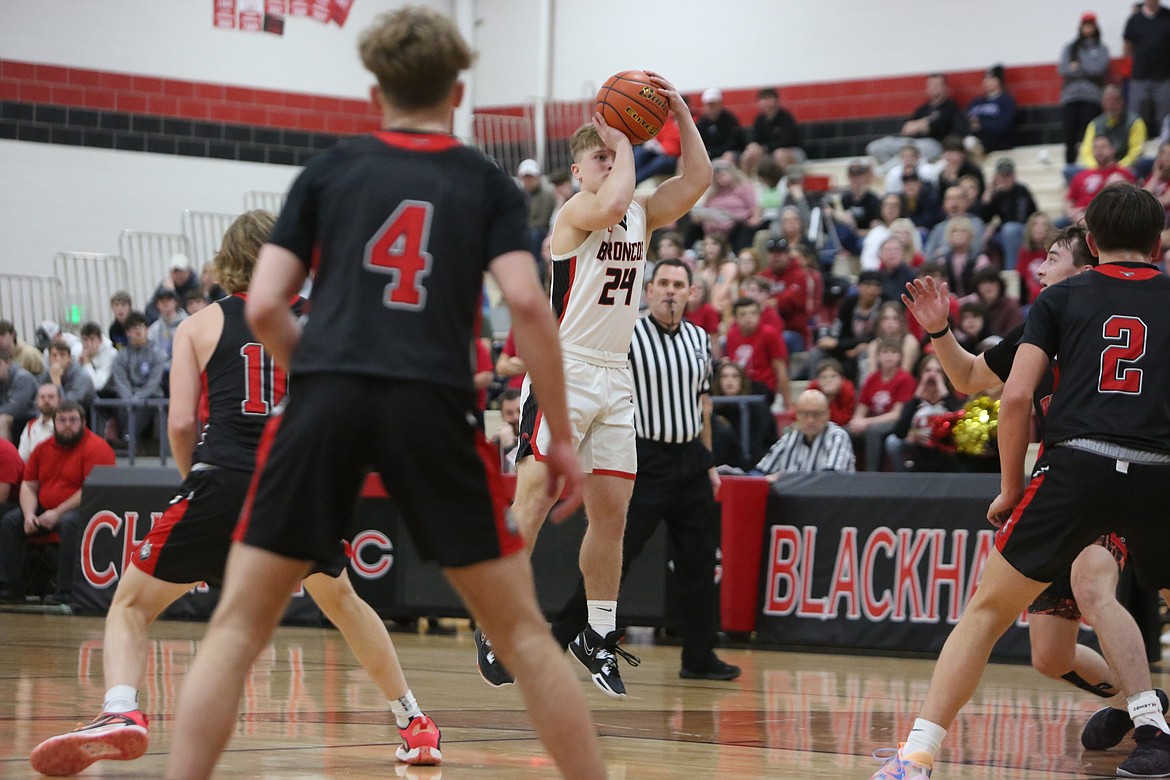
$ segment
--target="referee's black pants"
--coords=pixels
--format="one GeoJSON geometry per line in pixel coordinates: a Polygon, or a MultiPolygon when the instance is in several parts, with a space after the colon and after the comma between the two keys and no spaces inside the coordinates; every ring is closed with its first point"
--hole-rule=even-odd
{"type": "MultiPolygon", "coordinates": [[[[680,598],[683,646],[681,666],[692,671],[706,671],[711,665],[715,638],[718,628],[718,589],[714,581],[717,549],[720,542],[721,514],[714,498],[708,472],[711,462],[711,454],[698,438],[685,444],[669,444],[638,438],[637,443],[638,471],[628,512],[623,544],[622,579],[654,533],[660,520],[666,522],[673,548],[674,574],[672,580],[680,598]]],[[[558,642],[565,647],[587,624],[588,611],[584,583],[581,579],[576,591],[553,621],[553,632],[558,642]]]]}

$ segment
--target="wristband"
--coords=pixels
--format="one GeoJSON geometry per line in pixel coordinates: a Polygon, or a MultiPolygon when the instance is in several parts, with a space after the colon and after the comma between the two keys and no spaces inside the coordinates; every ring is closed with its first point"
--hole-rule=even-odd
{"type": "Polygon", "coordinates": [[[950,332],[950,327],[948,326],[941,330],[936,332],[926,334],[932,340],[936,339],[941,338],[950,332]]]}

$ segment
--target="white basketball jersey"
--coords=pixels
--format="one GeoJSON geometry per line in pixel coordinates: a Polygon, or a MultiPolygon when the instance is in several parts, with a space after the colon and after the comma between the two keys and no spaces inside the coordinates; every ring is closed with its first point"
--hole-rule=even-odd
{"type": "Polygon", "coordinates": [[[629,351],[634,324],[637,320],[645,273],[646,214],[638,202],[632,202],[621,222],[607,229],[593,231],[574,251],[563,255],[553,254],[551,300],[554,315],[558,319],[561,342],[581,348],[624,355],[629,351]]]}

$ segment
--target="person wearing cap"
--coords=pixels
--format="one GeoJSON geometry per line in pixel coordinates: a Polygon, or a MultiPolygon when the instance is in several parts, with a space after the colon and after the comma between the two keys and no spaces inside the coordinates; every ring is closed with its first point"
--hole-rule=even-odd
{"type": "Polygon", "coordinates": [[[1108,49],[1102,41],[1096,15],[1087,11],[1080,18],[1077,37],[1062,49],[1058,69],[1063,80],[1060,96],[1061,114],[1066,164],[1071,165],[1076,162],[1080,145],[1086,126],[1101,112],[1102,88],[1108,76],[1110,57],[1108,49]]]}
{"type": "Polygon", "coordinates": [[[769,280],[771,286],[769,300],[784,323],[783,337],[788,352],[806,352],[810,314],[812,304],[810,292],[811,284],[808,273],[799,260],[795,258],[788,239],[781,237],[772,237],[766,243],[766,267],[759,275],[769,280]]]}
{"type": "Polygon", "coordinates": [[[724,159],[734,163],[744,145],[743,130],[736,116],[723,106],[723,94],[719,88],[708,88],[701,95],[702,108],[700,115],[695,121],[710,159],[724,159]]]}
{"type": "Polygon", "coordinates": [[[528,201],[528,221],[530,241],[530,249],[535,257],[540,257],[540,246],[548,232],[552,213],[556,205],[556,199],[551,187],[543,182],[540,165],[533,159],[524,159],[517,168],[518,182],[528,201]]]}
{"type": "Polygon", "coordinates": [[[1131,113],[1143,117],[1148,127],[1160,127],[1164,118],[1170,113],[1170,9],[1160,5],[1159,0],[1144,0],[1128,19],[1124,29],[1123,38],[1125,55],[1132,58],[1132,69],[1129,85],[1128,108],[1131,113]],[[1152,104],[1152,112],[1147,109],[1147,103],[1152,104]]]}
{"type": "Polygon", "coordinates": [[[1035,200],[1028,188],[1016,180],[1014,161],[1009,158],[1001,158],[996,164],[991,184],[984,192],[979,214],[987,224],[998,224],[989,242],[991,247],[1000,249],[1002,259],[1002,267],[1011,270],[1015,268],[1020,248],[1023,242],[1025,226],[1029,218],[1037,209],[1035,200]]]}
{"type": "Polygon", "coordinates": [[[168,276],[162,280],[152,295],[144,313],[148,324],[152,323],[160,317],[157,301],[160,292],[168,289],[174,292],[177,300],[184,300],[189,291],[202,289],[200,276],[193,268],[187,255],[180,253],[175,253],[171,258],[168,276]]]}
{"type": "Polygon", "coordinates": [[[806,156],[801,146],[800,130],[792,114],[780,105],[778,91],[774,88],[768,87],[757,91],[757,103],[759,111],[748,134],[749,141],[744,149],[740,162],[741,168],[751,176],[760,160],[766,155],[770,155],[783,169],[794,163],[804,162],[806,156]]]}
{"type": "Polygon", "coordinates": [[[986,70],[982,81],[983,93],[972,100],[967,109],[967,118],[972,135],[980,144],[985,152],[999,151],[1014,148],[1016,142],[1014,126],[1017,108],[1015,99],[1005,90],[1003,65],[996,64],[986,70]]]}
{"type": "Polygon", "coordinates": [[[927,98],[903,124],[899,135],[879,138],[867,144],[866,152],[881,164],[885,164],[896,156],[903,144],[909,141],[915,145],[926,159],[931,160],[937,159],[942,150],[940,141],[948,135],[963,135],[967,128],[965,117],[957,102],[950,96],[946,77],[939,72],[927,76],[925,89],[927,98]]]}

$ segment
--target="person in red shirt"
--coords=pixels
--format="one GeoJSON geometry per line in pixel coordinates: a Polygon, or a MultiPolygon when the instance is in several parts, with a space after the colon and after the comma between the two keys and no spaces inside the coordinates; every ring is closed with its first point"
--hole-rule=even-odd
{"type": "Polygon", "coordinates": [[[683,314],[683,318],[706,331],[713,339],[717,338],[719,329],[722,322],[722,315],[708,300],[708,287],[705,280],[696,278],[685,310],[683,314]]]}
{"type": "Polygon", "coordinates": [[[831,422],[844,427],[852,420],[857,403],[856,389],[854,384],[843,376],[843,368],[840,362],[830,358],[822,361],[817,365],[815,377],[809,384],[808,388],[821,391],[829,400],[829,418],[831,422]]]}
{"type": "Polygon", "coordinates": [[[791,402],[787,364],[788,351],[783,340],[774,328],[760,323],[761,308],[758,302],[750,298],[740,298],[734,305],[734,323],[727,333],[725,353],[728,359],[744,368],[757,391],[768,395],[770,399],[779,394],[783,399],[785,408],[791,408],[791,402]]]}
{"type": "Polygon", "coordinates": [[[1136,182],[1133,173],[1128,169],[1117,164],[1114,144],[1108,136],[1098,135],[1093,140],[1093,155],[1098,164],[1097,168],[1083,170],[1076,174],[1069,185],[1064,204],[1066,218],[1069,224],[1077,224],[1084,218],[1086,209],[1095,195],[1108,184],[1118,181],[1136,182]]]}
{"type": "Polygon", "coordinates": [[[476,393],[475,409],[482,432],[484,425],[483,416],[487,406],[487,399],[488,389],[494,377],[493,367],[490,350],[487,340],[483,338],[476,338],[474,343],[475,355],[472,363],[473,375],[473,382],[476,393]]]}
{"type": "Polygon", "coordinates": [[[509,330],[508,336],[497,360],[495,368],[496,374],[507,379],[506,387],[520,390],[523,384],[523,380],[526,373],[526,366],[522,358],[518,357],[513,331],[509,330]]]}
{"type": "Polygon", "coordinates": [[[6,439],[0,438],[0,516],[17,505],[17,498],[24,471],[24,464],[15,445],[6,439]]]}
{"type": "Polygon", "coordinates": [[[785,325],[784,338],[789,352],[803,352],[807,347],[809,319],[811,310],[810,283],[807,272],[799,258],[794,258],[788,240],[782,237],[772,237],[764,244],[767,251],[767,268],[760,274],[770,282],[769,297],[785,325]]]}
{"type": "Polygon", "coordinates": [[[902,355],[902,344],[893,340],[882,340],[877,347],[878,368],[864,381],[859,401],[847,428],[854,438],[855,446],[862,443],[865,457],[865,467],[867,471],[881,471],[884,439],[891,431],[901,412],[903,404],[912,398],[916,388],[915,379],[901,367],[902,355]]]}
{"type": "Polygon", "coordinates": [[[81,404],[67,400],[59,405],[54,416],[54,436],[33,450],[25,469],[19,500],[19,508],[8,511],[0,521],[0,600],[23,600],[22,565],[27,537],[57,532],[60,536],[57,578],[57,592],[46,598],[45,603],[68,604],[70,597],[75,563],[78,558],[82,516],[79,512],[82,486],[94,465],[115,465],[115,452],[103,439],[87,429],[81,404]]]}

